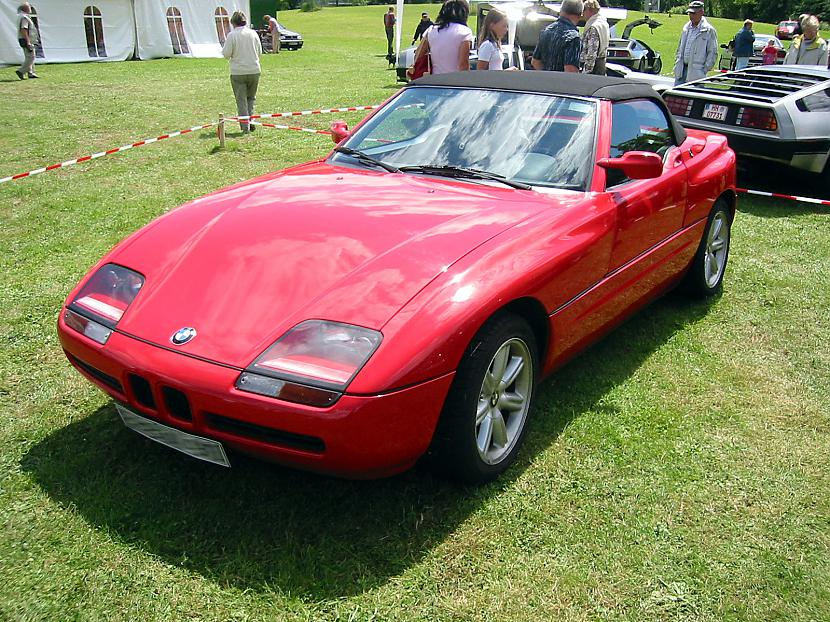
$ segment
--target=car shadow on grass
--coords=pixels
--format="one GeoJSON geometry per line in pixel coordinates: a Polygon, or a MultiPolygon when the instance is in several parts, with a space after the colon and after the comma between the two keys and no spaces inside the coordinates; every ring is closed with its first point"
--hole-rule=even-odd
{"type": "Polygon", "coordinates": [[[232,470],[205,464],[153,443],[124,428],[111,403],[84,418],[56,431],[32,447],[22,460],[22,466],[53,500],[79,514],[90,524],[122,542],[223,585],[262,591],[276,590],[309,600],[337,598],[362,593],[385,583],[413,567],[456,530],[477,509],[521,477],[539,453],[549,448],[572,420],[595,407],[609,390],[628,379],[649,355],[664,344],[673,334],[704,317],[711,302],[690,302],[672,294],[646,309],[542,384],[531,419],[532,424],[518,463],[496,482],[479,488],[465,488],[436,478],[422,465],[400,476],[378,481],[347,481],[295,471],[232,454],[232,470]]]}

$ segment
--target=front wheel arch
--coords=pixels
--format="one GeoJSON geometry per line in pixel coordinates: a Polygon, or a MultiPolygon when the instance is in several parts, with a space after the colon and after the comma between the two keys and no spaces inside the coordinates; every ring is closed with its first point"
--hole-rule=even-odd
{"type": "Polygon", "coordinates": [[[469,484],[482,484],[493,480],[515,462],[526,432],[533,400],[540,376],[540,358],[535,334],[527,321],[518,314],[502,310],[489,318],[474,335],[465,351],[448,394],[427,455],[430,465],[442,475],[469,484]]]}
{"type": "Polygon", "coordinates": [[[497,313],[511,313],[519,316],[527,322],[534,334],[536,341],[539,356],[541,363],[545,362],[551,340],[550,319],[549,315],[540,301],[534,298],[526,297],[512,301],[500,309],[497,313]]]}

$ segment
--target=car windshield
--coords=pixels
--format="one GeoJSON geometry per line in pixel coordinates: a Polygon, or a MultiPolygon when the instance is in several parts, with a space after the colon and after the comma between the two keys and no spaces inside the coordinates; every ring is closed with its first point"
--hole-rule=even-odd
{"type": "Polygon", "coordinates": [[[408,87],[341,145],[345,152],[332,155],[335,162],[404,170],[408,173],[441,174],[476,179],[470,172],[486,173],[497,181],[497,176],[514,183],[584,190],[593,165],[596,107],[595,102],[568,97],[477,89],[426,87],[408,87]]]}

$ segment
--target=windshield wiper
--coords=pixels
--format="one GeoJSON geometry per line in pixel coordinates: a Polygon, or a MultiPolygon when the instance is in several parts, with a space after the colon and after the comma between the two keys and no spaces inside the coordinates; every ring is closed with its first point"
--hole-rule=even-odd
{"type": "Polygon", "coordinates": [[[503,176],[496,173],[470,168],[445,165],[421,165],[417,166],[406,166],[399,168],[400,172],[410,172],[430,174],[465,179],[471,179],[490,180],[499,182],[514,188],[527,190],[532,189],[532,186],[521,182],[511,180],[503,176]]]}
{"type": "Polygon", "coordinates": [[[401,172],[399,169],[374,158],[363,152],[358,150],[343,146],[339,146],[334,149],[335,152],[343,153],[353,157],[364,163],[365,163],[377,166],[391,173],[397,173],[401,172]]]}

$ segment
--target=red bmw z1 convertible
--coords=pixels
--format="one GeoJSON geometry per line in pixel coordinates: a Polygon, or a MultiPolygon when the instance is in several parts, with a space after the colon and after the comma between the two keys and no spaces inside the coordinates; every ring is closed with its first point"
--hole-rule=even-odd
{"type": "Polygon", "coordinates": [[[357,478],[381,477],[405,470],[426,454],[449,476],[472,482],[489,481],[514,462],[527,429],[538,381],[637,310],[676,284],[697,295],[715,295],[722,287],[735,208],[735,157],[722,135],[680,128],[651,86],[620,79],[538,72],[472,72],[426,77],[407,86],[351,132],[335,123],[336,147],[327,157],[250,180],[185,204],[131,235],[106,255],[70,294],[57,323],[62,347],[77,370],[112,397],[125,424],[145,436],[197,458],[229,466],[227,447],[304,469],[357,478]]]}

